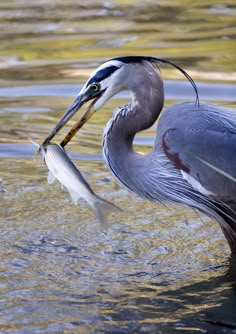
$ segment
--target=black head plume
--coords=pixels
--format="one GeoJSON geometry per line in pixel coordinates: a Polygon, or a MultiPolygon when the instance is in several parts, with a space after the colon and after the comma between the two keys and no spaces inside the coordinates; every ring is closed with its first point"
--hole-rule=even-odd
{"type": "Polygon", "coordinates": [[[149,56],[126,56],[122,57],[119,57],[111,59],[120,61],[124,63],[140,63],[143,61],[147,61],[159,69],[159,65],[161,65],[165,64],[173,66],[175,68],[185,76],[191,84],[195,92],[196,96],[196,104],[199,105],[199,96],[197,87],[195,82],[189,74],[183,69],[179,66],[172,62],[168,60],[158,58],[149,56]]]}

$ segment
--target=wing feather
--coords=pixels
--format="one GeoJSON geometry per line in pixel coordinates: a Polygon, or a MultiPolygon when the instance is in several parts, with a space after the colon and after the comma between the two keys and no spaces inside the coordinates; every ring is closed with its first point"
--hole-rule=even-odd
{"type": "Polygon", "coordinates": [[[185,179],[198,191],[201,187],[208,192],[213,194],[218,198],[226,202],[235,201],[236,203],[236,183],[234,179],[236,179],[236,133],[224,132],[203,129],[171,128],[164,133],[162,140],[163,149],[166,155],[178,169],[182,171],[185,179]]]}

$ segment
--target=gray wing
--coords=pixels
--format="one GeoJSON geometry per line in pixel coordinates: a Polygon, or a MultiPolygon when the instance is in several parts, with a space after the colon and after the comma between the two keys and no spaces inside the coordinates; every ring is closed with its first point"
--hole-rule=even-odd
{"type": "Polygon", "coordinates": [[[163,136],[162,141],[163,150],[168,158],[178,169],[182,171],[184,177],[194,188],[206,194],[210,194],[219,199],[228,203],[236,201],[236,183],[230,178],[223,173],[226,173],[236,179],[236,134],[202,129],[173,128],[166,131],[163,136]],[[218,170],[224,171],[222,173],[218,170]]]}

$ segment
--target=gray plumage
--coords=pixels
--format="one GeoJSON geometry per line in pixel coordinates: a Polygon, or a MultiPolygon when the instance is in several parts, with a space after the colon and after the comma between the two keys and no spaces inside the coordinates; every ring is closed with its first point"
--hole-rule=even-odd
{"type": "MultiPolygon", "coordinates": [[[[219,222],[228,242],[232,252],[236,252],[236,184],[233,180],[236,176],[236,111],[231,109],[200,101],[190,102],[178,103],[163,111],[164,99],[163,81],[156,69],[156,64],[160,64],[162,60],[149,57],[119,57],[111,60],[103,64],[89,79],[73,104],[54,129],[61,128],[72,115],[86,102],[92,99],[93,101],[90,107],[93,113],[102,107],[106,101],[122,89],[131,92],[132,101],[126,106],[116,109],[104,130],[103,141],[103,152],[107,164],[115,176],[128,188],[139,195],[152,201],[165,202],[176,202],[198,209],[219,222]],[[133,150],[133,140],[136,133],[151,127],[158,118],[157,134],[153,148],[147,155],[141,155],[133,150]],[[233,178],[228,177],[225,173],[229,174],[233,178]]],[[[188,74],[177,66],[171,63],[188,78],[197,93],[195,84],[188,74]]],[[[52,138],[57,131],[56,129],[48,138],[52,138]]]]}

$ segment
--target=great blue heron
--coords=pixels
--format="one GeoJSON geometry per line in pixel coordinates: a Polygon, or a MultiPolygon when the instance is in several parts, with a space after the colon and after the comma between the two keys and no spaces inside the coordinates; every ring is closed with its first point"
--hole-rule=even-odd
{"type": "Polygon", "coordinates": [[[74,102],[44,142],[48,143],[65,124],[87,101],[92,100],[92,104],[66,137],[61,143],[64,147],[79,128],[114,95],[121,91],[130,91],[132,98],[131,102],[115,111],[104,130],[103,139],[103,153],[108,166],[116,177],[128,188],[137,194],[152,201],[181,203],[197,209],[219,222],[232,252],[236,254],[236,184],[232,178],[236,178],[236,111],[231,109],[204,102],[199,101],[196,85],[190,76],[180,67],[168,61],[153,57],[137,56],[131,56],[111,59],[100,66],[84,85],[74,102]],[[164,98],[163,81],[157,69],[158,65],[164,63],[171,64],[185,75],[194,87],[196,95],[196,101],[178,103],[163,111],[164,98]],[[142,156],[133,150],[133,140],[136,133],[151,127],[158,118],[157,133],[154,145],[150,153],[142,156]]]}

